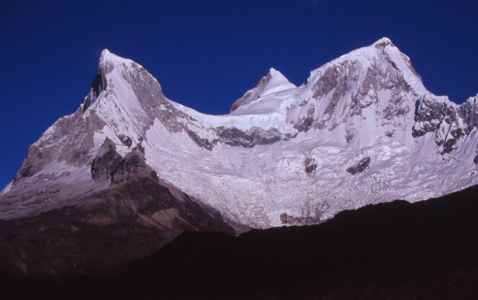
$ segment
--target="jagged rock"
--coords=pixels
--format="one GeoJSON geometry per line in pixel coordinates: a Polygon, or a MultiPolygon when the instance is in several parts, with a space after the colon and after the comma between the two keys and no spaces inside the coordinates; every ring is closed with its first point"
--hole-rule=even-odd
{"type": "Polygon", "coordinates": [[[245,132],[235,127],[229,128],[218,128],[219,133],[218,135],[220,139],[219,140],[228,145],[233,146],[239,146],[247,148],[251,148],[257,145],[265,145],[272,144],[281,140],[281,135],[276,130],[272,129],[266,131],[259,128],[251,128],[251,131],[245,132]]]}
{"type": "Polygon", "coordinates": [[[132,146],[133,142],[130,137],[123,135],[119,135],[118,137],[125,146],[129,148],[132,146]]]}
{"type": "Polygon", "coordinates": [[[99,150],[97,155],[94,159],[91,166],[91,175],[92,179],[97,180],[106,180],[110,179],[111,172],[114,167],[122,158],[116,151],[116,147],[114,143],[107,137],[99,150]]]}
{"type": "Polygon", "coordinates": [[[146,163],[143,155],[137,151],[133,151],[128,154],[122,159],[118,161],[113,165],[111,166],[110,170],[111,182],[115,183],[119,183],[128,179],[131,175],[139,173],[148,172],[154,172],[146,163]]]}
{"type": "Polygon", "coordinates": [[[315,160],[315,159],[309,157],[307,158],[306,158],[304,162],[305,170],[306,173],[311,176],[314,176],[316,172],[317,168],[317,163],[315,160]]]}
{"type": "Polygon", "coordinates": [[[100,94],[104,89],[105,91],[107,87],[107,83],[105,75],[103,73],[107,70],[104,68],[100,68],[94,80],[93,79],[92,87],[90,91],[90,92],[85,99],[85,102],[82,108],[83,112],[87,110],[96,100],[100,94]]]}
{"type": "Polygon", "coordinates": [[[357,174],[362,172],[369,166],[371,159],[370,157],[366,157],[362,159],[356,164],[357,165],[347,168],[347,170],[346,171],[353,175],[357,174]]]}
{"type": "Polygon", "coordinates": [[[210,151],[213,149],[218,140],[215,140],[212,142],[211,143],[208,139],[202,138],[196,133],[195,132],[188,129],[187,132],[188,136],[200,147],[204,148],[210,151]]]}

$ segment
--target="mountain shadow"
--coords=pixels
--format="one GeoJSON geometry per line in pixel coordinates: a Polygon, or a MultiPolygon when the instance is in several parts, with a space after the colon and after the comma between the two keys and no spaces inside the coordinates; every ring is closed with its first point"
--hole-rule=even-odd
{"type": "Polygon", "coordinates": [[[439,198],[412,204],[402,201],[367,206],[356,211],[341,212],[335,218],[320,225],[299,227],[286,227],[263,230],[253,230],[238,237],[216,232],[186,232],[150,256],[133,264],[126,273],[113,276],[64,278],[53,281],[49,280],[4,278],[2,282],[10,285],[1,292],[6,299],[46,298],[91,299],[478,299],[478,185],[465,190],[439,198]]]}

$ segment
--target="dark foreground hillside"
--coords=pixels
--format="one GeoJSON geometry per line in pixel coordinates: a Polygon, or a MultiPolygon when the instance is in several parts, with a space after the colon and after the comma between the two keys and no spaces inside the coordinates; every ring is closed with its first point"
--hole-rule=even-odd
{"type": "Polygon", "coordinates": [[[48,280],[3,278],[0,299],[478,299],[478,186],[442,198],[411,204],[401,201],[362,208],[357,211],[342,212],[332,220],[317,226],[277,228],[268,230],[253,230],[237,238],[221,233],[185,233],[151,256],[134,264],[126,274],[97,277],[66,278],[48,280]]]}

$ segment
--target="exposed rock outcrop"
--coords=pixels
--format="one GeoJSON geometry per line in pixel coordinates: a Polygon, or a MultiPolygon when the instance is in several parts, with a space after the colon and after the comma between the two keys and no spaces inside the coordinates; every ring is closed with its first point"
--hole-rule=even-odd
{"type": "MultiPolygon", "coordinates": [[[[80,204],[53,210],[34,216],[10,220],[0,220],[0,271],[20,275],[52,276],[82,274],[97,274],[124,271],[132,261],[146,256],[159,249],[184,231],[219,231],[234,235],[236,231],[223,221],[220,214],[209,208],[204,208],[188,196],[160,182],[155,173],[137,173],[128,175],[120,184],[81,199],[80,204]]],[[[120,169],[128,168],[138,157],[133,156],[125,159],[120,169]]],[[[117,183],[115,175],[111,178],[117,183]]]]}
{"type": "Polygon", "coordinates": [[[353,175],[357,174],[362,172],[369,166],[371,159],[370,157],[367,157],[363,158],[355,165],[348,168],[347,169],[346,171],[353,175]]]}

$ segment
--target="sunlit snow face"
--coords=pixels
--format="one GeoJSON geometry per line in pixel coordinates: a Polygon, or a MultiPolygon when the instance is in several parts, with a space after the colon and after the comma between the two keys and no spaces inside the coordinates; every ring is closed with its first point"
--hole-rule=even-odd
{"type": "MultiPolygon", "coordinates": [[[[449,152],[444,153],[437,134],[437,130],[444,134],[458,128],[472,127],[463,131],[471,136],[476,128],[458,113],[448,124],[442,111],[435,112],[438,117],[428,118],[426,107],[441,110],[446,106],[451,113],[460,108],[445,98],[439,98],[426,91],[404,55],[387,39],[382,39],[373,45],[353,51],[313,71],[307,83],[297,88],[276,70],[271,69],[255,88],[248,92],[230,115],[214,116],[202,114],[165,98],[157,81],[139,65],[105,52],[104,60],[106,86],[89,107],[63,119],[50,128],[36,144],[25,167],[28,172],[24,182],[39,182],[46,179],[53,184],[56,173],[62,184],[71,184],[74,180],[88,183],[92,161],[107,138],[114,143],[119,154],[124,157],[140,144],[147,163],[159,177],[202,202],[220,211],[227,220],[260,228],[282,225],[284,213],[290,221],[310,220],[322,221],[345,209],[353,209],[372,203],[378,203],[396,199],[421,200],[476,183],[474,157],[477,143],[473,138],[466,139],[455,136],[449,152]],[[81,153],[85,158],[81,163],[72,159],[81,153]],[[69,161],[54,153],[68,153],[69,161]],[[413,129],[422,132],[413,136],[413,129]]],[[[470,101],[468,111],[476,110],[470,101]]]]}

